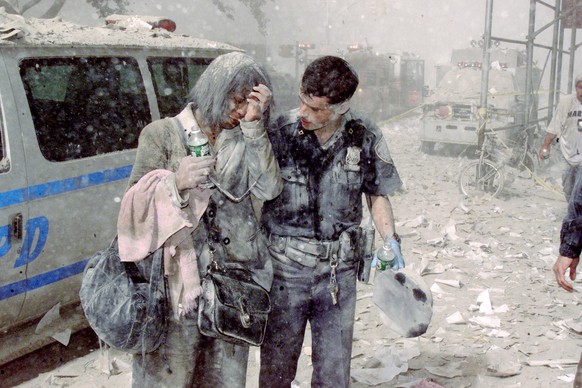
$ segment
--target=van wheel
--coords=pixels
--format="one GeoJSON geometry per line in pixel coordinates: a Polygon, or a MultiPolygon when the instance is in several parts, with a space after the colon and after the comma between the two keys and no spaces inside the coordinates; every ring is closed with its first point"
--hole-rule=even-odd
{"type": "Polygon", "coordinates": [[[431,154],[434,152],[435,142],[425,141],[421,141],[421,150],[422,152],[427,154],[431,154]]]}

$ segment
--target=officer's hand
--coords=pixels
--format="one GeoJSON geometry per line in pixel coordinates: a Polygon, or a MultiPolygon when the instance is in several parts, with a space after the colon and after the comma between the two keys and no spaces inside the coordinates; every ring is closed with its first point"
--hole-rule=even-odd
{"type": "Polygon", "coordinates": [[[180,191],[194,188],[203,183],[207,182],[209,176],[213,171],[215,160],[213,156],[194,157],[190,156],[187,156],[181,161],[175,176],[176,187],[180,191]]]}
{"type": "Polygon", "coordinates": [[[396,257],[391,267],[393,269],[397,270],[405,267],[405,261],[401,251],[400,243],[393,239],[390,239],[389,242],[393,251],[394,252],[396,257]]]}

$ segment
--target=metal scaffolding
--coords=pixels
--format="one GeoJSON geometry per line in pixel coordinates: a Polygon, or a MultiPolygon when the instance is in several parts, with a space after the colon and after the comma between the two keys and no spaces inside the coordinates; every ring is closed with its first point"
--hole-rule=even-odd
{"type": "MultiPolygon", "coordinates": [[[[567,93],[571,93],[574,74],[575,58],[576,51],[582,44],[576,41],[576,28],[582,28],[582,0],[555,0],[553,4],[549,1],[535,0],[530,0],[529,24],[528,33],[525,40],[509,39],[493,35],[492,27],[493,5],[493,0],[487,0],[483,52],[483,63],[489,63],[489,54],[491,47],[491,42],[496,41],[526,46],[526,80],[524,94],[524,113],[523,124],[525,129],[534,124],[548,124],[552,117],[554,109],[558,102],[562,83],[562,72],[564,56],[568,56],[567,93]],[[548,104],[544,108],[538,105],[539,98],[534,98],[540,88],[540,85],[534,85],[533,69],[534,59],[534,50],[545,50],[550,63],[549,78],[548,104]],[[536,29],[536,14],[539,7],[545,7],[554,11],[554,16],[552,21],[536,29]],[[551,28],[552,40],[551,46],[540,44],[535,40],[543,33],[551,28]],[[570,40],[568,50],[564,50],[564,30],[570,30],[570,40]]],[[[487,107],[487,100],[489,77],[489,66],[482,66],[481,102],[481,107],[487,107]]],[[[546,66],[544,66],[540,80],[546,70],[546,66]]]]}

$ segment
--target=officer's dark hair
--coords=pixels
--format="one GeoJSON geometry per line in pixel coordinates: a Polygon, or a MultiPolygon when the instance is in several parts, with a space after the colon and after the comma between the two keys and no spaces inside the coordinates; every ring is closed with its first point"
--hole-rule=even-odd
{"type": "Polygon", "coordinates": [[[312,95],[316,97],[327,97],[330,104],[338,104],[350,99],[355,92],[359,82],[358,75],[349,63],[341,58],[333,56],[325,56],[316,59],[309,64],[306,69],[302,78],[301,87],[301,92],[307,95],[312,95]]]}

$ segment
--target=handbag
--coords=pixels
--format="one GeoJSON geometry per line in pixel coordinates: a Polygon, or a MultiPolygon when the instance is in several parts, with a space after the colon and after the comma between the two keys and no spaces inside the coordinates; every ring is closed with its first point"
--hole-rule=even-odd
{"type": "Polygon", "coordinates": [[[247,345],[260,346],[264,339],[268,318],[271,308],[269,293],[252,279],[250,272],[244,269],[236,268],[227,268],[219,265],[213,261],[208,270],[202,282],[203,292],[199,303],[198,320],[199,331],[204,335],[240,345],[247,345]]]}
{"type": "Polygon", "coordinates": [[[253,280],[250,271],[237,267],[227,267],[217,263],[214,256],[215,250],[213,242],[221,241],[218,237],[218,226],[213,222],[216,212],[215,205],[211,200],[209,207],[203,218],[208,228],[210,235],[207,241],[209,247],[210,261],[207,272],[202,281],[202,294],[199,302],[198,315],[198,327],[201,334],[239,345],[247,345],[260,346],[264,339],[269,314],[271,310],[271,304],[268,291],[253,280]]]}
{"type": "Polygon", "coordinates": [[[167,286],[163,268],[163,247],[158,249],[143,260],[140,264],[147,276],[142,276],[136,263],[120,261],[116,238],[107,249],[98,252],[89,259],[84,271],[79,296],[87,321],[99,338],[110,346],[127,352],[144,354],[156,350],[165,338],[169,306],[167,299],[167,286]]]}

